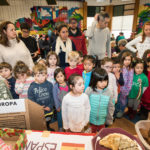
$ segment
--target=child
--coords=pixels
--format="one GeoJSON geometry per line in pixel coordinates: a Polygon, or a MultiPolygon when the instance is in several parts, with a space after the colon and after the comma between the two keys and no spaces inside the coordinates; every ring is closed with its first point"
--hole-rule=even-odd
{"type": "Polygon", "coordinates": [[[148,86],[148,80],[147,76],[143,73],[144,67],[144,63],[141,58],[136,58],[134,61],[134,73],[132,85],[131,90],[128,96],[128,111],[127,115],[128,114],[130,119],[134,119],[135,116],[139,105],[140,104],[140,100],[143,93],[143,91],[145,91],[148,86]]]}
{"type": "Polygon", "coordinates": [[[121,62],[123,66],[122,70],[124,82],[124,85],[120,87],[120,93],[118,99],[118,101],[116,106],[116,110],[118,113],[116,115],[117,118],[121,118],[123,116],[125,107],[126,107],[127,103],[127,96],[128,96],[132,86],[133,76],[132,61],[133,58],[131,53],[129,52],[125,52],[122,56],[121,62]]]}
{"type": "Polygon", "coordinates": [[[114,74],[116,78],[117,82],[118,90],[118,95],[120,92],[120,86],[123,86],[124,84],[123,73],[122,75],[121,68],[121,64],[119,59],[117,58],[119,57],[114,57],[112,58],[113,62],[113,67],[112,71],[114,74]]]}
{"type": "Polygon", "coordinates": [[[82,76],[84,80],[84,83],[85,87],[84,92],[86,90],[90,83],[92,71],[95,66],[96,60],[95,59],[92,55],[89,55],[85,56],[83,61],[84,67],[84,71],[82,72],[82,76]]]}
{"type": "Polygon", "coordinates": [[[78,67],[81,73],[82,73],[84,69],[83,60],[83,55],[82,51],[77,51],[77,52],[79,55],[79,59],[77,67],[78,67]]]}
{"type": "Polygon", "coordinates": [[[89,96],[91,108],[90,117],[90,121],[92,133],[95,133],[105,127],[105,124],[110,125],[113,123],[114,103],[113,105],[112,99],[113,101],[112,95],[109,89],[107,88],[108,84],[108,76],[107,72],[103,69],[99,68],[96,68],[92,73],[92,75],[90,85],[85,92],[89,96]]]}
{"type": "Polygon", "coordinates": [[[115,75],[112,73],[111,74],[113,66],[113,62],[111,58],[105,57],[101,62],[101,68],[105,69],[107,71],[109,80],[108,85],[108,87],[112,93],[113,97],[113,102],[114,104],[117,103],[118,93],[117,83],[115,75]]]}
{"type": "Polygon", "coordinates": [[[14,73],[16,80],[15,88],[15,92],[18,94],[20,99],[24,99],[28,98],[27,93],[28,89],[30,85],[34,80],[34,78],[30,76],[30,71],[28,67],[24,62],[20,61],[18,61],[15,66],[14,69],[14,73]]]}
{"type": "Polygon", "coordinates": [[[46,64],[46,60],[44,59],[39,59],[37,62],[37,64],[41,64],[45,66],[48,66],[46,64]]]}
{"type": "Polygon", "coordinates": [[[2,62],[0,65],[0,73],[3,78],[5,78],[8,83],[9,88],[12,96],[14,100],[15,99],[18,99],[19,97],[18,93],[17,95],[15,91],[15,86],[16,80],[12,75],[12,66],[9,64],[5,62],[2,62]]]}
{"type": "Polygon", "coordinates": [[[53,84],[46,80],[47,78],[47,68],[44,66],[40,64],[38,64],[34,66],[33,70],[35,81],[32,83],[31,84],[28,90],[28,98],[33,101],[44,107],[43,108],[45,113],[47,128],[49,130],[51,130],[51,127],[50,129],[49,124],[51,120],[50,116],[53,112],[54,101],[53,100],[53,84]],[[48,116],[50,117],[47,117],[48,116]]]}
{"type": "Polygon", "coordinates": [[[53,84],[54,85],[56,81],[55,82],[54,75],[54,71],[58,68],[60,67],[58,67],[59,63],[59,58],[57,54],[55,52],[51,51],[52,52],[49,52],[47,56],[46,61],[48,67],[47,70],[48,76],[47,80],[53,84]]]}
{"type": "Polygon", "coordinates": [[[146,120],[148,118],[148,114],[150,111],[150,57],[146,59],[146,64],[144,69],[144,73],[147,75],[149,83],[149,86],[148,87],[144,92],[141,99],[141,104],[140,117],[142,120],[146,120]]]}
{"type": "Polygon", "coordinates": [[[57,112],[57,118],[59,131],[62,131],[62,119],[61,108],[63,97],[68,93],[69,89],[69,88],[65,80],[65,73],[63,69],[61,68],[57,68],[54,73],[54,77],[56,81],[56,84],[54,85],[53,92],[54,99],[55,105],[57,112]]]}
{"type": "Polygon", "coordinates": [[[65,130],[73,132],[79,132],[83,131],[84,127],[86,126],[89,121],[90,107],[89,100],[88,96],[84,93],[83,94],[84,88],[84,83],[83,79],[80,75],[74,74],[70,76],[68,81],[69,85],[71,91],[66,95],[64,97],[62,103],[62,111],[63,127],[65,130]]]}
{"type": "Polygon", "coordinates": [[[78,60],[79,60],[79,56],[78,52],[72,51],[68,54],[68,59],[69,67],[66,67],[65,70],[66,77],[67,81],[68,79],[71,75],[76,73],[77,74],[82,75],[81,71],[80,70],[77,66],[78,60]]]}

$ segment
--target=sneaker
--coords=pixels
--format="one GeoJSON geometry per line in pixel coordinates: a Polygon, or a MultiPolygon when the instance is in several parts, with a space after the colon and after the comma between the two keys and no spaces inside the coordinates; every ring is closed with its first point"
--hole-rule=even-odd
{"type": "Polygon", "coordinates": [[[117,113],[116,116],[118,118],[122,118],[123,116],[123,111],[122,113],[121,111],[117,113]]]}

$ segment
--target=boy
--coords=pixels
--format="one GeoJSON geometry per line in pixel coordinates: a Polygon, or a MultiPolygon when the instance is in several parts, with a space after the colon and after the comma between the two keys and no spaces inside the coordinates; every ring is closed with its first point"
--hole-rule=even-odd
{"type": "Polygon", "coordinates": [[[33,70],[35,81],[31,83],[31,84],[28,90],[28,98],[33,101],[37,103],[42,106],[43,106],[44,111],[46,120],[47,128],[47,129],[52,131],[53,129],[52,130],[49,126],[49,124],[51,120],[51,116],[53,113],[53,109],[54,103],[53,96],[52,91],[53,93],[53,85],[48,81],[47,80],[47,69],[44,65],[40,64],[38,64],[34,66],[33,70]]]}
{"type": "Polygon", "coordinates": [[[79,59],[77,67],[80,71],[82,75],[83,70],[84,71],[83,58],[83,53],[81,51],[77,51],[79,55],[79,59]]]}
{"type": "Polygon", "coordinates": [[[80,70],[77,66],[79,60],[79,56],[78,52],[73,51],[69,53],[68,58],[69,67],[66,67],[65,69],[66,79],[68,80],[69,77],[73,74],[78,74],[82,76],[82,74],[80,70]]]}
{"type": "Polygon", "coordinates": [[[16,80],[12,75],[12,66],[9,64],[5,62],[2,62],[0,65],[0,73],[2,77],[6,79],[6,81],[8,84],[8,86],[10,90],[11,94],[13,98],[14,99],[18,99],[19,97],[18,93],[17,95],[15,91],[15,86],[16,80]]]}

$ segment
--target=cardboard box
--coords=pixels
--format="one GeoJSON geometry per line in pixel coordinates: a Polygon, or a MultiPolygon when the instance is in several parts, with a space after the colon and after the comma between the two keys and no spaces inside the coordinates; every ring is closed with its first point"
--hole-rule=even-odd
{"type": "Polygon", "coordinates": [[[19,129],[0,129],[0,149],[3,150],[23,150],[25,147],[27,143],[27,134],[26,136],[25,130],[19,129]]]}
{"type": "Polygon", "coordinates": [[[38,105],[38,104],[26,99],[27,100],[21,99],[18,99],[14,100],[1,100],[0,103],[0,128],[5,128],[22,129],[39,130],[46,130],[46,123],[44,115],[44,111],[42,107],[43,106],[38,105]]]}

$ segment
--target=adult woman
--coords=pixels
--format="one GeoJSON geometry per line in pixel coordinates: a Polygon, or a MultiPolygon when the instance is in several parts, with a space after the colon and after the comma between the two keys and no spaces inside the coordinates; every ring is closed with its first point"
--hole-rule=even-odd
{"type": "Polygon", "coordinates": [[[144,53],[147,49],[150,49],[150,21],[148,22],[146,22],[143,27],[143,32],[141,36],[139,36],[133,40],[126,44],[126,48],[127,48],[132,51],[134,52],[138,52],[138,55],[141,59],[144,53]],[[132,47],[134,46],[137,48],[132,47]]]}
{"type": "Polygon", "coordinates": [[[0,56],[0,62],[2,62],[4,61],[12,65],[12,67],[14,67],[17,61],[21,60],[28,65],[31,70],[34,65],[29,51],[23,42],[18,39],[17,36],[14,24],[13,23],[9,21],[6,21],[0,24],[0,56]]]}
{"type": "Polygon", "coordinates": [[[67,61],[69,52],[73,50],[76,50],[76,48],[74,44],[70,39],[68,36],[68,29],[67,25],[63,24],[58,27],[58,31],[59,35],[56,40],[53,44],[52,46],[52,50],[56,52],[60,59],[60,66],[64,68],[65,67],[67,66],[67,61]]]}

